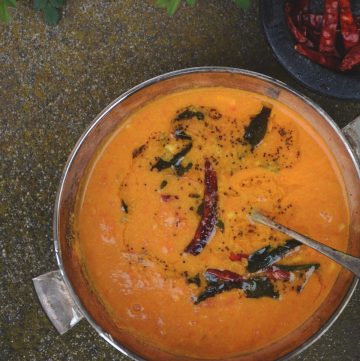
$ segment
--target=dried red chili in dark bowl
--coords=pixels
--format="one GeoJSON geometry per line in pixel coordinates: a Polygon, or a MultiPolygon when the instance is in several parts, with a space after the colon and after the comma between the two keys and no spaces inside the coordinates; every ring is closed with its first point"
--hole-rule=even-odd
{"type": "Polygon", "coordinates": [[[360,45],[360,31],[358,27],[357,21],[352,11],[350,0],[324,0],[324,9],[323,14],[316,14],[310,13],[310,2],[305,2],[301,0],[293,2],[286,2],[284,8],[285,18],[290,31],[295,39],[297,43],[294,48],[298,53],[323,66],[331,70],[348,71],[352,69],[360,63],[360,58],[357,50],[353,51],[351,50],[360,45]]]}
{"type": "Polygon", "coordinates": [[[305,44],[309,47],[314,47],[314,45],[312,41],[306,37],[306,34],[304,33],[304,29],[301,29],[299,25],[296,25],[295,17],[293,16],[294,10],[293,12],[294,8],[293,5],[289,3],[286,3],[284,8],[286,20],[289,28],[295,39],[301,44],[305,44]]]}
{"type": "Polygon", "coordinates": [[[359,38],[360,40],[359,31],[356,22],[352,13],[351,8],[350,0],[339,0],[340,9],[340,13],[341,35],[342,35],[345,49],[348,51],[355,46],[360,45],[359,38]]]}
{"type": "MultiPolygon", "coordinates": [[[[341,63],[347,52],[343,43],[343,37],[341,33],[340,18],[336,31],[336,49],[339,54],[339,63],[336,69],[327,67],[319,64],[313,60],[308,59],[306,55],[298,54],[294,48],[296,44],[304,45],[304,43],[300,44],[293,35],[288,26],[285,13],[285,4],[290,2],[295,10],[293,14],[295,24],[315,46],[312,50],[319,52],[319,47],[323,20],[324,0],[310,0],[309,12],[299,12],[297,4],[300,0],[260,0],[260,10],[263,27],[265,35],[272,50],[274,55],[284,68],[298,81],[310,89],[320,94],[342,99],[353,100],[360,100],[360,66],[353,66],[351,69],[344,72],[339,69],[341,63]]],[[[354,20],[358,30],[360,23],[359,19],[360,13],[360,1],[356,0],[350,0],[351,8],[354,20]]]]}
{"type": "Polygon", "coordinates": [[[339,4],[338,0],[325,0],[324,10],[323,21],[319,46],[319,52],[327,54],[331,54],[333,55],[338,53],[335,46],[336,38],[336,32],[338,23],[339,13],[339,4]]]}
{"type": "Polygon", "coordinates": [[[295,46],[295,50],[300,54],[305,56],[311,60],[327,68],[337,70],[341,62],[340,58],[334,55],[330,54],[325,54],[305,46],[302,44],[296,44],[295,46]]]}
{"type": "Polygon", "coordinates": [[[360,64],[360,44],[355,47],[352,48],[347,54],[342,61],[342,62],[340,65],[340,70],[345,71],[350,70],[355,66],[360,64]]]}

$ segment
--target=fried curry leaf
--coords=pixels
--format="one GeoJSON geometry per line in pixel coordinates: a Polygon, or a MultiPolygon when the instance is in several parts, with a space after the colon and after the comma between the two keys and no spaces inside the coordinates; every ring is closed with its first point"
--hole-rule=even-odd
{"type": "Polygon", "coordinates": [[[163,158],[159,158],[157,162],[151,167],[151,170],[156,169],[159,171],[170,168],[172,164],[171,165],[171,161],[167,161],[162,159],[163,158]]]}
{"type": "Polygon", "coordinates": [[[128,206],[124,200],[121,200],[121,210],[127,214],[128,214],[128,206]]]}
{"type": "Polygon", "coordinates": [[[174,135],[175,133],[175,138],[177,139],[188,140],[192,140],[192,137],[186,133],[185,132],[183,129],[179,128],[175,130],[174,135]]]}
{"type": "Polygon", "coordinates": [[[151,167],[151,170],[156,169],[160,172],[161,171],[165,169],[172,168],[174,169],[177,175],[182,175],[187,171],[191,169],[193,163],[189,163],[187,166],[183,167],[181,163],[186,154],[190,151],[192,147],[192,143],[189,143],[179,152],[173,156],[173,158],[168,161],[164,160],[160,157],[155,164],[151,167]]]}
{"type": "Polygon", "coordinates": [[[284,245],[273,248],[271,246],[267,246],[258,250],[249,256],[247,269],[250,273],[254,273],[271,265],[278,261],[284,257],[291,251],[302,244],[299,241],[292,239],[286,241],[284,245]]]}
{"type": "Polygon", "coordinates": [[[238,281],[213,282],[209,283],[205,290],[201,292],[194,302],[195,304],[199,304],[201,302],[218,294],[235,289],[239,289],[244,291],[247,298],[259,298],[263,297],[278,298],[280,294],[275,290],[273,285],[269,279],[265,277],[259,277],[255,278],[246,280],[238,281]]]}
{"type": "Polygon", "coordinates": [[[216,295],[229,290],[238,288],[241,289],[241,282],[220,282],[216,283],[212,283],[212,284],[207,286],[197,297],[194,302],[194,304],[198,304],[203,301],[209,298],[216,296],[216,295]]]}
{"type": "Polygon", "coordinates": [[[199,204],[199,205],[197,209],[197,214],[200,216],[202,216],[204,212],[204,205],[205,205],[203,201],[199,204]]]}
{"type": "Polygon", "coordinates": [[[166,180],[163,180],[160,185],[160,189],[162,189],[166,187],[168,183],[166,180]]]}
{"type": "Polygon", "coordinates": [[[204,120],[205,117],[203,112],[191,110],[192,109],[186,109],[183,111],[175,117],[175,121],[186,120],[191,120],[191,119],[195,118],[198,120],[204,120]]]}
{"type": "Polygon", "coordinates": [[[224,222],[220,219],[218,219],[216,225],[217,229],[218,228],[223,234],[225,230],[225,227],[224,222]]]}
{"type": "Polygon", "coordinates": [[[142,154],[143,152],[146,148],[146,144],[144,144],[134,149],[132,153],[132,158],[135,158],[142,154]]]}
{"type": "Polygon", "coordinates": [[[248,279],[250,280],[243,281],[243,288],[241,288],[245,291],[246,297],[251,298],[258,298],[265,297],[276,298],[280,297],[278,292],[274,290],[274,286],[270,280],[266,277],[257,277],[259,278],[248,279]]]}
{"type": "Polygon", "coordinates": [[[278,269],[291,272],[292,271],[306,271],[312,268],[317,269],[321,266],[319,265],[321,264],[315,263],[311,264],[295,265],[281,265],[277,264],[275,265],[278,269]]]}
{"type": "Polygon", "coordinates": [[[251,145],[252,150],[262,141],[265,136],[267,129],[268,122],[272,109],[265,106],[264,105],[260,113],[252,117],[249,125],[245,127],[245,132],[243,137],[244,141],[251,145]]]}
{"type": "Polygon", "coordinates": [[[201,285],[201,281],[200,276],[201,275],[197,274],[193,277],[191,277],[187,278],[187,283],[190,284],[194,284],[198,286],[199,288],[201,285]]]}
{"type": "Polygon", "coordinates": [[[193,164],[192,163],[188,163],[185,167],[180,164],[173,167],[175,171],[178,176],[182,176],[183,175],[192,168],[193,164]]]}

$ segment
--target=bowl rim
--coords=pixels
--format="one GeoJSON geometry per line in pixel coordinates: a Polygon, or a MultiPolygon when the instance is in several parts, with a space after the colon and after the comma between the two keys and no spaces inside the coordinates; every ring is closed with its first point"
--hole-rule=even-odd
{"type": "MultiPolygon", "coordinates": [[[[199,73],[226,73],[243,75],[259,79],[271,84],[275,85],[293,94],[309,105],[323,117],[335,131],[344,144],[355,167],[356,171],[360,179],[360,168],[353,150],[341,130],[332,118],[318,105],[310,99],[293,89],[283,82],[269,76],[256,72],[232,67],[212,66],[186,68],[165,73],[149,79],[133,87],[118,97],[99,113],[85,130],[76,143],[71,152],[68,158],[62,173],[56,195],[54,207],[53,224],[53,230],[54,246],[56,259],[61,275],[68,290],[76,305],[89,323],[96,330],[99,335],[120,352],[136,361],[148,361],[129,350],[113,339],[111,335],[102,329],[87,311],[77,295],[66,273],[61,253],[59,234],[59,221],[61,198],[66,178],[70,168],[81,146],[87,137],[101,120],[113,109],[135,93],[149,86],[162,81],[184,75],[199,73]]],[[[294,350],[278,359],[278,361],[287,361],[304,351],[319,339],[334,323],[345,308],[353,294],[358,283],[358,279],[355,276],[347,292],[338,308],[333,314],[316,333],[305,342],[294,350]]]]}

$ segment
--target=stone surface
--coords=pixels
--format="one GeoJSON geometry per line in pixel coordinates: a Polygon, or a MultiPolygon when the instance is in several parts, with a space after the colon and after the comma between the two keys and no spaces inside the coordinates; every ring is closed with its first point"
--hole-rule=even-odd
{"type": "MultiPolygon", "coordinates": [[[[32,277],[56,269],[52,236],[52,217],[55,194],[62,170],[69,153],[86,126],[105,106],[124,91],[142,81],[171,70],[200,65],[219,65],[245,68],[270,75],[290,84],[317,102],[342,126],[360,113],[360,103],[342,102],[316,95],[304,89],[293,81],[274,59],[263,37],[257,11],[258,5],[255,0],[250,10],[245,12],[235,7],[231,1],[202,1],[193,9],[185,6],[172,18],[154,7],[152,1],[138,0],[81,0],[68,1],[64,11],[64,16],[56,28],[45,26],[41,14],[32,10],[30,1],[19,2],[10,25],[0,24],[0,155],[0,198],[0,360],[29,361],[128,360],[100,338],[87,322],[83,321],[64,336],[59,337],[39,306],[31,281],[32,277]]],[[[324,360],[360,360],[360,292],[356,291],[349,305],[329,332],[295,360],[313,361],[324,360]]]]}

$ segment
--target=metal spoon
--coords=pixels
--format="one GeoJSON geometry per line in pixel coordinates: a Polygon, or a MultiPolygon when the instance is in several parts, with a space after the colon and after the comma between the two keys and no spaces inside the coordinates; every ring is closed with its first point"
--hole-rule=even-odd
{"type": "Polygon", "coordinates": [[[251,216],[254,221],[260,223],[285,234],[316,250],[321,253],[338,263],[352,272],[360,279],[360,258],[355,257],[340,251],[332,248],[299,233],[273,221],[259,212],[255,211],[251,216]]]}

